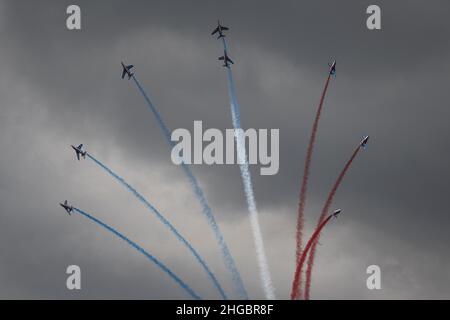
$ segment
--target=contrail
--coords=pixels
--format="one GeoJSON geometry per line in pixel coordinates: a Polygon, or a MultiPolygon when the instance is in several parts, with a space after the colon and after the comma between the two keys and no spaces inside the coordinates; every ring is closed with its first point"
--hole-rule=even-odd
{"type": "Polygon", "coordinates": [[[110,226],[90,215],[77,208],[72,208],[78,213],[96,223],[112,233],[120,238],[126,242],[138,251],[144,255],[166,273],[181,287],[194,299],[199,300],[202,298],[196,294],[193,290],[166,266],[161,262],[141,247],[131,240],[110,226]]]}
{"type": "Polygon", "coordinates": [[[307,243],[303,251],[298,264],[295,272],[294,281],[292,285],[291,298],[293,300],[298,299],[299,295],[299,288],[301,284],[301,276],[304,263],[307,255],[313,243],[317,240],[320,235],[320,233],[324,227],[332,217],[330,214],[316,229],[311,237],[307,243]]]}
{"type": "MultiPolygon", "coordinates": [[[[361,148],[361,143],[354,151],[352,155],[345,165],[329,193],[326,201],[318,221],[318,226],[322,223],[328,213],[336,193],[347,172],[358,153],[361,148]]],[[[305,299],[309,301],[310,293],[310,289],[311,283],[312,273],[317,245],[320,236],[318,236],[316,241],[313,243],[307,264],[306,276],[305,289],[305,299]]]]}
{"type": "Polygon", "coordinates": [[[225,293],[214,274],[212,272],[209,267],[203,259],[187,240],[178,231],[157,209],[142,196],[139,192],[126,182],[123,178],[119,176],[110,169],[105,165],[91,155],[87,153],[86,155],[98,165],[107,172],[124,186],[139,200],[153,213],[154,213],[159,220],[175,235],[178,240],[186,246],[200,264],[212,282],[219,292],[223,299],[228,299],[225,293]]]}
{"type": "MultiPolygon", "coordinates": [[[[212,229],[217,242],[221,250],[225,265],[227,269],[231,274],[234,287],[241,299],[248,299],[248,295],[236,265],[218,225],[213,214],[212,210],[207,201],[203,191],[198,182],[191,169],[184,161],[181,166],[189,182],[194,193],[202,208],[202,212],[206,217],[208,223],[212,229]]],[[[151,101],[149,97],[134,75],[132,77],[135,83],[156,119],[160,128],[170,147],[174,147],[175,143],[171,139],[171,133],[164,121],[161,115],[151,101]]]]}
{"type": "Polygon", "coordinates": [[[308,182],[313,151],[320,118],[324,101],[330,80],[332,74],[330,72],[327,78],[316,114],[313,125],[307,151],[306,159],[305,159],[303,176],[299,198],[298,215],[297,219],[296,238],[296,263],[297,267],[301,255],[302,249],[302,241],[304,225],[304,211],[306,199],[307,188],[308,182]]]}
{"type": "MultiPolygon", "coordinates": [[[[241,127],[240,118],[240,112],[236,97],[235,87],[232,74],[231,67],[227,67],[229,95],[231,108],[232,120],[235,132],[235,137],[237,148],[237,155],[247,204],[250,216],[250,223],[253,235],[256,250],[261,280],[266,298],[271,300],[275,298],[274,288],[273,288],[264,246],[263,239],[258,218],[258,214],[247,158],[245,146],[245,140],[243,131],[241,127]]],[[[225,52],[227,52],[227,44],[225,38],[222,38],[225,52]]]]}

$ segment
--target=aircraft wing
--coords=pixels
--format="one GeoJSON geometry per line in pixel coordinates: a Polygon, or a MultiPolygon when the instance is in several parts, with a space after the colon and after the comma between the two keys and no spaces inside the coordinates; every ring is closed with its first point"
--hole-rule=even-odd
{"type": "Polygon", "coordinates": [[[219,27],[215,27],[217,28],[210,34],[213,35],[219,31],[219,27]]]}
{"type": "Polygon", "coordinates": [[[225,58],[226,57],[222,56],[217,59],[219,60],[224,60],[225,58]]]}
{"type": "Polygon", "coordinates": [[[221,26],[222,30],[229,30],[229,28],[227,27],[222,26],[222,28],[221,26]]]}
{"type": "Polygon", "coordinates": [[[231,59],[227,57],[227,61],[233,64],[235,63],[231,60],[231,59]]]}
{"type": "Polygon", "coordinates": [[[80,160],[80,154],[77,150],[76,155],[78,160],[80,160]]]}
{"type": "Polygon", "coordinates": [[[123,80],[127,72],[125,68],[123,68],[122,77],[123,80]]]}

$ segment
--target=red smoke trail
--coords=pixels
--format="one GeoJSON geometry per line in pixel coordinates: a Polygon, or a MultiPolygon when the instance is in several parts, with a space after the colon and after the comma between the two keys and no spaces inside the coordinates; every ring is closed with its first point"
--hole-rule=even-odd
{"type": "Polygon", "coordinates": [[[316,229],[306,245],[303,251],[297,266],[291,293],[291,299],[294,300],[298,298],[300,293],[298,289],[299,289],[301,283],[301,277],[303,266],[310,248],[316,241],[320,235],[321,232],[324,227],[332,217],[330,214],[324,221],[323,220],[316,229]]]}
{"type": "MultiPolygon", "coordinates": [[[[337,190],[338,189],[353,161],[356,157],[358,153],[361,148],[361,143],[354,151],[351,157],[347,162],[340,174],[329,194],[321,213],[318,222],[318,227],[322,223],[330,208],[337,190]]],[[[313,268],[316,249],[319,238],[318,236],[317,239],[313,244],[308,260],[307,265],[306,277],[305,288],[305,300],[309,300],[310,294],[310,289],[312,273],[313,268]]]]}
{"type": "MultiPolygon", "coordinates": [[[[327,78],[317,111],[315,119],[313,125],[304,166],[304,170],[302,183],[299,198],[298,216],[297,220],[296,241],[296,267],[298,267],[298,263],[301,255],[302,249],[302,242],[304,223],[304,210],[306,198],[307,185],[309,176],[310,166],[317,131],[322,109],[323,104],[329,83],[331,76],[331,72],[327,78]]],[[[300,290],[296,287],[296,291],[300,290]]]]}

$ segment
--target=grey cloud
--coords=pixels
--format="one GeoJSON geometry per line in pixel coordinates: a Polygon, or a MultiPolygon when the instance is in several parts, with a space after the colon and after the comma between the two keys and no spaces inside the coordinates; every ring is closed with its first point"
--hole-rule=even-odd
{"type": "MultiPolygon", "coordinates": [[[[134,199],[91,163],[76,163],[67,145],[82,142],[95,155],[136,185],[196,244],[230,292],[229,280],[212,236],[180,170],[170,163],[170,152],[152,116],[132,83],[120,80],[120,60],[135,64],[137,74],[171,128],[192,128],[193,120],[203,120],[204,126],[223,129],[231,127],[225,74],[216,59],[222,47],[209,33],[218,18],[231,28],[228,37],[244,127],[280,129],[280,172],[275,176],[260,176],[258,167],[251,168],[272,273],[279,297],[287,299],[293,270],[294,230],[298,192],[309,133],[330,60],[336,57],[338,74],[329,87],[314,156],[306,215],[309,235],[331,185],[363,134],[372,135],[368,148],[359,154],[334,202],[346,213],[328,228],[319,251],[313,289],[313,298],[449,298],[448,249],[450,220],[445,199],[449,191],[448,119],[449,27],[446,15],[449,2],[381,1],[383,30],[371,33],[365,27],[367,1],[349,1],[337,4],[331,1],[300,2],[294,1],[231,1],[224,7],[219,1],[107,1],[79,1],[83,14],[83,31],[73,32],[65,30],[65,9],[69,1],[4,1],[1,5],[0,145],[3,151],[0,160],[0,188],[1,298],[183,298],[187,297],[156,269],[124,244],[79,217],[65,217],[56,204],[65,198],[104,219],[145,245],[205,296],[215,298],[215,292],[192,260],[184,267],[187,254],[134,199]],[[79,262],[86,275],[86,284],[80,293],[68,292],[64,286],[66,265],[79,262]],[[382,266],[386,287],[378,293],[365,289],[365,268],[372,263],[382,266]]],[[[253,298],[263,296],[254,271],[256,264],[238,168],[234,166],[194,166],[194,170],[206,192],[253,298]]]]}

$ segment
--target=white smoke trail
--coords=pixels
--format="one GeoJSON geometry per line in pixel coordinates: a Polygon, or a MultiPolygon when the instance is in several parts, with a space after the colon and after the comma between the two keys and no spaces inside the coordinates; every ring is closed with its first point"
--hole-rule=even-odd
{"type": "MultiPolygon", "coordinates": [[[[264,247],[264,244],[259,222],[258,213],[256,205],[248,162],[246,153],[244,132],[241,127],[239,106],[237,102],[234,83],[232,74],[231,67],[227,67],[229,95],[231,108],[232,120],[235,132],[235,137],[237,149],[237,156],[244,188],[245,195],[248,208],[250,221],[258,263],[263,288],[266,298],[271,300],[275,299],[275,295],[264,247]]],[[[225,52],[228,50],[225,38],[222,38],[225,52]]]]}

